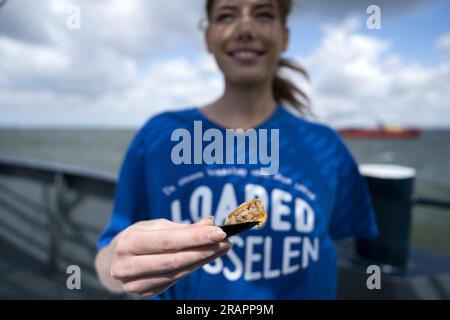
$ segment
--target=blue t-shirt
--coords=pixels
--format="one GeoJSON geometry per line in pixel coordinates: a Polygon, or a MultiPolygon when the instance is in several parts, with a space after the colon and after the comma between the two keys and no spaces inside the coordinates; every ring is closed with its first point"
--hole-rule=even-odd
{"type": "MultiPolygon", "coordinates": [[[[226,217],[237,205],[256,197],[261,199],[268,214],[268,221],[262,231],[256,228],[229,239],[234,245],[228,253],[179,281],[158,298],[169,299],[335,299],[337,289],[337,260],[334,241],[350,236],[371,237],[377,233],[374,213],[366,184],[352,155],[336,132],[326,126],[306,120],[282,106],[278,106],[274,114],[265,122],[256,128],[258,132],[279,129],[279,169],[276,175],[262,175],[259,169],[263,166],[248,163],[236,164],[176,164],[173,160],[173,149],[181,140],[174,140],[172,134],[178,129],[186,129],[195,140],[195,124],[201,123],[203,132],[209,129],[219,129],[225,136],[226,130],[207,118],[196,108],[164,113],[151,118],[135,137],[125,157],[120,174],[110,223],[99,238],[98,249],[108,244],[119,232],[138,221],[163,218],[183,223],[194,223],[213,214],[216,226],[222,224],[226,217]]],[[[273,140],[268,139],[268,151],[273,140]]],[[[248,161],[249,154],[244,150],[248,161]]],[[[236,154],[243,151],[235,149],[236,154]]],[[[210,143],[204,142],[203,148],[210,143]]]]}

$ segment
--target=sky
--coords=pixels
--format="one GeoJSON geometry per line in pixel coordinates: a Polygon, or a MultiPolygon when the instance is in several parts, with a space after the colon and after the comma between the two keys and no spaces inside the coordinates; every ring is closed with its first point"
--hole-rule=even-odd
{"type": "MultiPolygon", "coordinates": [[[[206,104],[221,95],[223,88],[223,79],[213,59],[206,51],[199,23],[204,16],[204,0],[177,1],[171,0],[7,0],[0,9],[0,127],[116,127],[135,128],[141,126],[154,114],[168,110],[174,110],[206,104]],[[79,25],[73,24],[79,9],[79,25]]],[[[343,0],[339,1],[325,0],[308,1],[294,0],[295,8],[289,20],[291,35],[290,47],[285,56],[295,60],[306,68],[311,77],[310,83],[289,74],[310,95],[316,120],[334,127],[360,126],[373,127],[380,124],[435,128],[450,128],[450,101],[447,95],[450,88],[450,0],[405,0],[387,1],[343,0]],[[381,13],[381,29],[368,29],[367,24],[369,5],[378,5],[381,13]]]]}

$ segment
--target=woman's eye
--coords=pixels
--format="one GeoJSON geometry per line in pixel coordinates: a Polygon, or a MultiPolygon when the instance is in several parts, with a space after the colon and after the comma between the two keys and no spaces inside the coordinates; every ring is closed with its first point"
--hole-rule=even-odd
{"type": "Polygon", "coordinates": [[[268,12],[262,12],[264,13],[259,13],[258,12],[257,17],[259,20],[270,21],[275,19],[273,18],[275,18],[273,14],[268,12]]]}
{"type": "Polygon", "coordinates": [[[229,14],[221,14],[216,17],[216,22],[231,22],[233,19],[233,15],[229,14]]]}

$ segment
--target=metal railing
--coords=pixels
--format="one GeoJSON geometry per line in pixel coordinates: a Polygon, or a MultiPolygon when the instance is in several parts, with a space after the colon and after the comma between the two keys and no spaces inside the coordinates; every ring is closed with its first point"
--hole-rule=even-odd
{"type": "MultiPolygon", "coordinates": [[[[87,250],[87,260],[79,262],[88,273],[94,288],[100,288],[93,266],[93,261],[96,253],[95,241],[110,213],[109,209],[105,209],[99,222],[94,226],[90,218],[84,223],[80,223],[73,211],[79,207],[87,197],[93,197],[101,199],[109,206],[112,202],[117,178],[115,174],[100,173],[96,171],[83,169],[71,166],[2,156],[0,160],[0,176],[6,179],[32,181],[43,186],[42,201],[30,199],[33,194],[21,194],[22,188],[19,192],[9,184],[0,183],[0,212],[8,212],[9,216],[0,217],[0,240],[2,240],[2,233],[11,235],[18,234],[15,239],[46,253],[47,260],[45,263],[48,275],[62,274],[64,265],[61,261],[73,260],[74,256],[68,257],[71,251],[62,247],[64,239],[75,244],[81,246],[87,250]],[[35,232],[42,228],[43,230],[40,236],[28,233],[26,228],[22,228],[18,225],[27,225],[35,232]],[[47,237],[43,244],[35,240],[40,237],[47,237]],[[11,218],[17,219],[16,223],[10,223],[11,218]],[[36,211],[41,214],[36,216],[36,211]]],[[[411,200],[413,205],[426,206],[431,206],[450,209],[450,202],[414,196],[411,200]]],[[[60,290],[55,297],[60,298],[65,296],[60,290]]]]}
{"type": "MultiPolygon", "coordinates": [[[[109,207],[112,201],[117,177],[113,174],[102,173],[70,166],[2,156],[0,160],[0,176],[4,179],[0,186],[0,244],[4,243],[5,248],[2,253],[4,259],[10,256],[16,256],[13,250],[25,252],[33,257],[32,262],[39,261],[35,268],[44,267],[45,277],[57,277],[56,282],[64,281],[66,264],[78,264],[84,272],[84,283],[89,285],[92,290],[96,291],[95,297],[110,297],[109,293],[103,292],[94,272],[93,263],[96,252],[95,241],[102,229],[109,213],[109,207]],[[86,199],[96,199],[106,204],[98,212],[94,212],[83,222],[77,221],[77,216],[73,213],[88,200],[86,199]],[[35,182],[36,186],[32,191],[27,191],[23,184],[19,186],[14,185],[21,182],[29,185],[35,182]],[[76,249],[84,253],[75,257],[73,253],[76,249]],[[90,223],[91,216],[96,223],[90,223]]],[[[58,298],[65,297],[61,288],[51,294],[43,297],[58,298]]],[[[3,270],[0,277],[8,278],[8,271],[3,270]]],[[[89,290],[85,290],[85,294],[90,295],[89,290]]],[[[10,286],[17,286],[16,282],[10,286]]]]}
{"type": "Polygon", "coordinates": [[[416,205],[423,206],[438,207],[436,208],[450,209],[450,201],[443,200],[417,196],[414,196],[412,200],[413,204],[416,205]]]}

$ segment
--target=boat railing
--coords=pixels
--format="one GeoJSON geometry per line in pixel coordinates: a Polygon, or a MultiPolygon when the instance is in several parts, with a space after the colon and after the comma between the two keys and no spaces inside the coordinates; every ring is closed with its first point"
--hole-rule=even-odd
{"type": "MultiPolygon", "coordinates": [[[[95,243],[99,234],[109,219],[117,176],[112,174],[63,165],[34,160],[27,160],[14,157],[0,156],[0,245],[4,260],[0,264],[4,271],[0,277],[0,298],[9,295],[20,297],[20,292],[26,297],[49,298],[105,298],[112,297],[100,286],[95,272],[94,261],[96,252],[95,243]],[[67,277],[66,270],[69,265],[80,266],[83,278],[84,292],[70,292],[59,284],[65,283],[67,277]],[[37,288],[32,281],[39,281],[40,277],[54,277],[55,288],[37,288]],[[18,267],[18,263],[24,272],[39,273],[29,281],[11,276],[18,267]],[[18,255],[22,251],[25,255],[18,255]]],[[[450,210],[450,202],[441,200],[414,196],[411,200],[414,205],[423,206],[433,206],[450,210]]]]}
{"type": "Polygon", "coordinates": [[[116,175],[78,168],[73,166],[57,164],[40,161],[0,156],[0,245],[4,259],[18,259],[24,261],[20,267],[31,274],[37,274],[33,279],[37,281],[51,277],[56,277],[53,281],[65,284],[66,268],[70,265],[78,265],[82,271],[84,290],[71,294],[62,289],[43,288],[38,290],[25,281],[19,282],[11,276],[13,270],[18,267],[11,261],[2,261],[5,265],[0,282],[0,288],[10,287],[13,295],[21,293],[13,290],[28,292],[27,297],[48,298],[112,297],[98,283],[93,264],[96,252],[95,241],[107,221],[116,182],[116,175]],[[15,254],[24,251],[24,256],[15,254]],[[20,285],[25,285],[21,290],[20,285]]]}
{"type": "Polygon", "coordinates": [[[439,199],[435,199],[427,197],[415,196],[414,196],[412,200],[413,204],[416,205],[421,206],[438,207],[436,208],[450,209],[450,201],[443,200],[439,199]]]}

